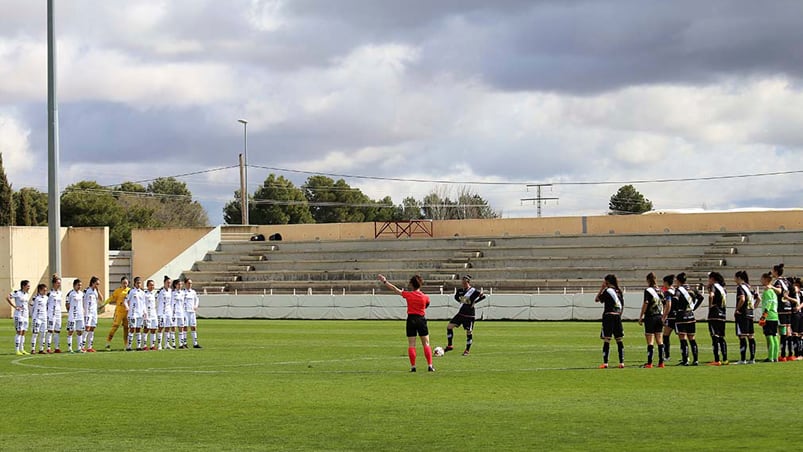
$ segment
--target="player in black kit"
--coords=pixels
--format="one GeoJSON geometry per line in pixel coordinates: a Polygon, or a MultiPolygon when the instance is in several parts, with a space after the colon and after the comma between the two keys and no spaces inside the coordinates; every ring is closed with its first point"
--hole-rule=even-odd
{"type": "Polygon", "coordinates": [[[724,277],[718,272],[711,272],[708,279],[709,301],[709,310],[707,319],[712,342],[714,361],[709,365],[717,366],[729,364],[727,353],[727,345],[725,337],[726,307],[726,294],[724,277]]]}
{"type": "Polygon", "coordinates": [[[739,338],[740,344],[740,360],[738,364],[755,364],[756,344],[754,336],[754,310],[757,297],[753,290],[749,284],[749,278],[746,271],[740,271],[735,274],[735,280],[737,287],[737,299],[734,317],[736,326],[736,333],[739,338]],[[746,359],[748,347],[749,343],[750,360],[746,359]]]}
{"type": "Polygon", "coordinates": [[[690,346],[693,358],[692,366],[698,366],[698,347],[695,339],[696,329],[696,322],[694,311],[699,305],[703,297],[696,292],[691,290],[686,284],[686,272],[677,274],[675,278],[677,315],[675,323],[675,330],[680,340],[681,346],[682,360],[678,365],[689,366],[689,348],[690,346]]]}
{"type": "Polygon", "coordinates": [[[674,273],[663,277],[662,291],[664,307],[663,308],[664,316],[663,325],[664,323],[663,334],[663,347],[664,361],[670,361],[670,336],[675,328],[675,321],[677,310],[675,303],[676,290],[673,285],[675,278],[674,273]]]}
{"type": "Polygon", "coordinates": [[[457,302],[461,303],[459,311],[450,321],[447,327],[447,339],[448,343],[445,349],[446,352],[453,350],[453,344],[454,328],[462,326],[466,333],[466,347],[463,356],[469,355],[471,346],[473,342],[473,328],[475,320],[475,304],[480,302],[486,298],[482,292],[471,286],[471,275],[464,275],[462,278],[462,288],[457,290],[454,297],[457,302]]]}
{"type": "Polygon", "coordinates": [[[604,305],[604,309],[602,319],[602,329],[600,337],[604,341],[603,350],[603,363],[598,367],[604,369],[608,368],[608,363],[611,337],[613,337],[617,343],[619,359],[619,368],[624,368],[624,346],[622,340],[624,335],[621,316],[623,311],[623,295],[618,285],[618,281],[615,275],[611,274],[605,276],[604,281],[595,301],[604,305]]]}
{"type": "Polygon", "coordinates": [[[664,300],[660,294],[656,284],[656,275],[651,272],[645,277],[648,285],[644,292],[644,298],[639,318],[639,324],[644,326],[647,345],[647,363],[642,366],[644,368],[653,368],[654,343],[657,342],[659,353],[659,368],[665,367],[664,363],[663,344],[662,336],[664,300]]]}

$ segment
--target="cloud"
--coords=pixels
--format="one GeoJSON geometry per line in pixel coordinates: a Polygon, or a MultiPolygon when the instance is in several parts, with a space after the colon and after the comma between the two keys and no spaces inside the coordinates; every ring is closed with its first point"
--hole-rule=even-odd
{"type": "Polygon", "coordinates": [[[33,160],[29,142],[30,130],[26,130],[23,126],[13,115],[0,111],[0,154],[2,154],[3,164],[7,176],[15,181],[22,182],[16,175],[32,169],[36,164],[33,160]]]}

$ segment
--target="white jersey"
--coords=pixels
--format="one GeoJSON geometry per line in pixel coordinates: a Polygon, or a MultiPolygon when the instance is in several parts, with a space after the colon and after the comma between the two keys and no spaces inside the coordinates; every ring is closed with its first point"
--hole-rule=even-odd
{"type": "Polygon", "coordinates": [[[46,321],[47,317],[47,296],[37,294],[34,298],[32,302],[31,317],[34,321],[38,320],[44,322],[46,321]]]}
{"type": "Polygon", "coordinates": [[[145,313],[145,291],[133,287],[129,292],[125,300],[125,303],[129,311],[129,317],[134,318],[143,318],[145,313]]]}
{"type": "Polygon", "coordinates": [[[199,299],[197,293],[193,288],[189,290],[185,290],[185,295],[184,302],[185,312],[190,313],[195,312],[199,304],[199,299]]]}
{"type": "Polygon", "coordinates": [[[171,289],[161,288],[157,293],[157,313],[160,318],[171,318],[173,312],[172,308],[171,289]]]}
{"type": "Polygon", "coordinates": [[[156,295],[158,293],[155,291],[145,291],[145,318],[152,320],[156,320],[157,318],[156,295]]]}
{"type": "Polygon", "coordinates": [[[84,292],[79,290],[80,291],[71,290],[67,296],[67,302],[69,306],[68,311],[68,322],[72,322],[76,320],[80,320],[83,321],[84,317],[84,304],[83,300],[84,296],[84,292]]]}
{"type": "Polygon", "coordinates": [[[60,290],[51,290],[48,296],[47,303],[47,319],[50,321],[56,318],[60,318],[62,314],[62,296],[60,290]]]}
{"type": "Polygon", "coordinates": [[[174,317],[184,316],[185,311],[184,302],[185,294],[185,290],[176,290],[172,291],[172,304],[174,317]]]}
{"type": "Polygon", "coordinates": [[[15,309],[14,314],[14,319],[28,319],[29,315],[28,303],[29,301],[29,294],[24,292],[21,290],[15,290],[11,295],[15,303],[15,307],[20,310],[15,309]]]}
{"type": "Polygon", "coordinates": [[[84,296],[84,311],[86,316],[92,317],[97,315],[98,305],[98,294],[97,290],[90,287],[85,291],[84,296]]]}

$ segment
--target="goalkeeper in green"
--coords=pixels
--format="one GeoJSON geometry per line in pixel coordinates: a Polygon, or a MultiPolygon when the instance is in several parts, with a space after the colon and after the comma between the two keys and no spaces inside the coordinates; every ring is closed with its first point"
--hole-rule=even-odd
{"type": "Polygon", "coordinates": [[[453,350],[454,327],[462,326],[466,333],[466,347],[463,356],[469,355],[473,340],[473,328],[475,320],[475,304],[487,298],[482,292],[471,286],[471,275],[464,275],[462,278],[462,288],[458,289],[454,296],[455,300],[461,304],[459,311],[450,321],[447,327],[447,339],[448,343],[445,349],[446,352],[453,350]]]}

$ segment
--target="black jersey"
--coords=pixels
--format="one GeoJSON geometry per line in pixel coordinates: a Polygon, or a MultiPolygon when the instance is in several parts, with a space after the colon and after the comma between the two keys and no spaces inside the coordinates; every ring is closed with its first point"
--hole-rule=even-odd
{"type": "MultiPolygon", "coordinates": [[[[740,284],[737,288],[737,299],[744,297],[745,301],[743,305],[737,308],[735,312],[737,316],[747,318],[753,318],[754,316],[755,303],[756,297],[751,287],[746,284],[740,284]]],[[[738,306],[738,300],[736,305],[738,306]]]]}
{"type": "Polygon", "coordinates": [[[778,302],[778,314],[790,314],[792,311],[792,303],[784,298],[785,294],[788,297],[789,293],[788,287],[786,283],[782,278],[778,278],[773,284],[774,287],[781,289],[781,293],[775,292],[778,302]]]}
{"type": "Polygon", "coordinates": [[[611,288],[607,288],[606,290],[601,293],[598,297],[599,302],[603,303],[604,307],[604,314],[621,314],[623,309],[623,300],[619,293],[615,289],[611,288]]]}
{"type": "Polygon", "coordinates": [[[676,317],[677,310],[676,303],[676,289],[673,287],[669,287],[662,291],[664,309],[667,303],[671,303],[668,315],[668,318],[673,319],[676,317]]]}
{"type": "Polygon", "coordinates": [[[474,318],[475,316],[475,304],[480,302],[485,299],[485,295],[474,287],[470,287],[466,289],[461,288],[457,290],[454,299],[461,304],[458,315],[474,318]]]}
{"type": "Polygon", "coordinates": [[[690,293],[688,288],[684,286],[677,287],[676,294],[675,303],[677,306],[677,310],[676,323],[687,323],[695,321],[694,311],[695,305],[695,301],[694,296],[690,293]]]}
{"type": "Polygon", "coordinates": [[[663,316],[664,301],[658,291],[658,290],[652,287],[650,287],[644,290],[644,296],[643,300],[645,305],[647,305],[645,312],[646,316],[663,316]]]}
{"type": "Polygon", "coordinates": [[[710,305],[708,315],[708,320],[726,320],[726,290],[719,283],[715,283],[711,288],[711,293],[714,295],[710,305]]]}

